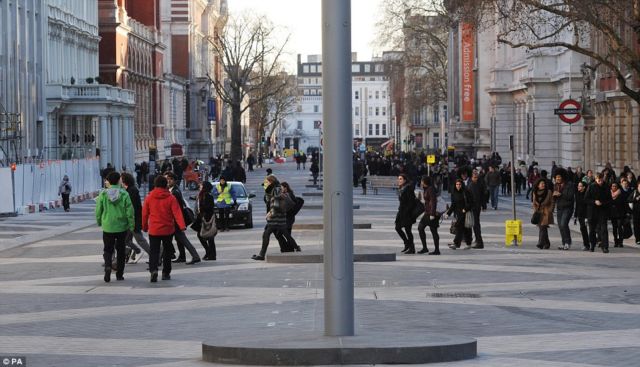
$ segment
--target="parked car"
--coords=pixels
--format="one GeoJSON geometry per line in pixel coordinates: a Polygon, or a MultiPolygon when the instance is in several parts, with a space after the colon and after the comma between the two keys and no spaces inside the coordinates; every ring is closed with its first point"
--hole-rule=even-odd
{"type": "MultiPolygon", "coordinates": [[[[237,225],[244,225],[245,228],[253,228],[252,209],[252,200],[250,200],[256,196],[254,193],[248,193],[243,183],[236,181],[227,181],[227,184],[231,184],[231,190],[235,193],[237,205],[232,207],[229,213],[229,222],[230,226],[237,225]]],[[[219,184],[215,180],[213,183],[214,188],[219,184]]],[[[216,209],[216,218],[219,218],[219,214],[216,209]]],[[[213,198],[217,200],[217,195],[213,198]]]]}

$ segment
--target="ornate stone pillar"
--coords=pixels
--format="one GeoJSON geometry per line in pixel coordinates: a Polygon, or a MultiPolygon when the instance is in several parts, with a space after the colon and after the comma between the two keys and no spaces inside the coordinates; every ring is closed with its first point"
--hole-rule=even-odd
{"type": "Polygon", "coordinates": [[[100,124],[99,129],[99,137],[100,159],[100,167],[102,168],[106,167],[107,163],[110,163],[111,159],[111,153],[110,144],[111,136],[109,126],[109,116],[100,116],[99,118],[100,124]]]}

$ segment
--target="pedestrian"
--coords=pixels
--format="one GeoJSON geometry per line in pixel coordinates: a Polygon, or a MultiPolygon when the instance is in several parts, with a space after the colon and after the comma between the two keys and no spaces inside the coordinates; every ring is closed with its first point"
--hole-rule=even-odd
{"type": "Polygon", "coordinates": [[[312,175],[313,181],[313,185],[317,185],[317,182],[319,174],[319,166],[316,160],[312,160],[312,161],[310,169],[312,175]]]}
{"type": "Polygon", "coordinates": [[[303,152],[300,153],[300,158],[302,165],[303,170],[306,170],[307,155],[303,152]]]}
{"type": "Polygon", "coordinates": [[[497,210],[498,206],[498,197],[499,189],[501,182],[501,178],[500,173],[496,170],[494,166],[489,166],[489,171],[486,175],[486,183],[489,190],[491,202],[491,207],[497,210]]]}
{"type": "Polygon", "coordinates": [[[120,173],[113,171],[106,176],[106,189],[100,192],[96,200],[96,204],[95,213],[98,226],[102,227],[103,233],[104,282],[109,282],[112,269],[112,259],[115,248],[117,261],[116,272],[116,280],[124,280],[125,256],[125,245],[127,232],[134,230],[134,210],[128,193],[119,185],[120,173]]]}
{"type": "Polygon", "coordinates": [[[585,195],[585,201],[587,205],[590,243],[590,251],[594,252],[599,240],[599,245],[604,253],[608,253],[608,235],[607,222],[610,214],[611,194],[610,190],[604,180],[604,175],[600,173],[595,176],[595,182],[589,186],[585,195]]]}
{"type": "Polygon", "coordinates": [[[229,231],[229,214],[232,206],[237,205],[236,194],[231,185],[227,181],[225,176],[221,176],[218,183],[213,188],[213,195],[215,199],[215,205],[218,209],[219,217],[218,227],[222,231],[229,231]]]}
{"type": "Polygon", "coordinates": [[[168,188],[168,181],[165,176],[159,175],[154,180],[154,188],[145,199],[142,212],[142,230],[149,233],[150,249],[149,269],[150,273],[150,282],[155,283],[158,277],[158,264],[162,245],[162,280],[171,280],[170,274],[172,269],[171,257],[174,253],[174,249],[172,245],[172,238],[176,231],[184,232],[186,228],[181,208],[175,196],[171,194],[168,188]]]}
{"type": "Polygon", "coordinates": [[[427,253],[430,255],[440,255],[439,246],[439,236],[438,232],[439,220],[439,216],[437,212],[437,198],[433,183],[432,178],[428,176],[423,176],[421,180],[421,186],[423,190],[423,197],[425,210],[418,226],[418,232],[422,245],[422,249],[417,253],[422,254],[427,253]],[[425,229],[428,226],[431,232],[434,244],[434,251],[428,252],[425,229]]]}
{"type": "Polygon", "coordinates": [[[172,262],[177,263],[184,263],[187,265],[193,265],[200,262],[201,260],[199,255],[187,237],[183,228],[193,223],[186,217],[185,213],[191,210],[186,203],[180,190],[177,185],[176,176],[171,172],[167,172],[165,175],[169,192],[175,197],[181,209],[183,219],[185,226],[183,227],[179,227],[176,222],[176,227],[173,233],[173,237],[175,238],[179,253],[178,257],[172,262]],[[186,258],[185,247],[191,256],[191,260],[187,262],[186,258]]]}
{"type": "Polygon", "coordinates": [[[589,234],[588,229],[586,224],[587,212],[587,205],[585,199],[586,192],[587,190],[587,186],[584,182],[580,181],[577,186],[577,190],[575,194],[575,206],[574,217],[578,221],[583,241],[583,251],[590,251],[589,238],[589,234]]]}
{"type": "Polygon", "coordinates": [[[204,260],[216,260],[217,256],[215,240],[215,236],[206,239],[201,236],[200,231],[203,222],[209,222],[215,214],[215,202],[212,194],[213,184],[207,181],[205,181],[200,184],[200,190],[197,197],[196,204],[196,210],[197,216],[193,228],[197,232],[197,236],[201,244],[205,250],[204,260]]]}
{"type": "Polygon", "coordinates": [[[468,187],[469,190],[473,199],[473,203],[472,210],[474,218],[473,231],[475,238],[474,244],[471,248],[478,249],[483,249],[484,245],[481,232],[480,217],[483,203],[485,202],[488,194],[488,191],[483,180],[480,180],[478,172],[474,171],[471,177],[471,181],[468,187]]]}
{"type": "MultiPolygon", "coordinates": [[[[289,196],[289,197],[294,204],[286,213],[287,222],[286,226],[288,234],[291,236],[292,232],[292,228],[295,222],[295,217],[301,208],[304,203],[303,199],[299,197],[296,197],[293,191],[290,186],[287,182],[281,182],[281,188],[283,193],[289,196]]],[[[287,247],[296,249],[294,250],[300,252],[302,248],[297,244],[294,246],[288,244],[287,247]]]]}
{"type": "Polygon", "coordinates": [[[541,178],[534,184],[534,188],[532,191],[532,199],[534,212],[533,216],[538,218],[531,221],[538,226],[539,234],[538,244],[535,246],[541,249],[550,249],[550,242],[548,234],[548,227],[554,223],[553,215],[554,205],[552,192],[545,179],[541,178]]]}
{"type": "Polygon", "coordinates": [[[623,247],[624,236],[623,235],[624,231],[623,227],[623,223],[628,211],[628,197],[620,187],[619,182],[613,182],[611,186],[611,209],[610,218],[612,226],[614,242],[614,247],[623,247]]]}
{"type": "Polygon", "coordinates": [[[60,185],[59,186],[59,195],[61,196],[62,200],[63,207],[65,212],[69,212],[70,210],[70,201],[69,203],[70,194],[72,191],[72,187],[69,181],[69,177],[65,174],[60,185]]]}
{"type": "Polygon", "coordinates": [[[635,238],[636,245],[640,245],[640,181],[638,181],[633,192],[629,195],[628,200],[631,211],[633,218],[633,231],[635,238]]]}
{"type": "Polygon", "coordinates": [[[251,172],[254,170],[253,167],[256,161],[254,156],[253,152],[250,152],[248,158],[247,156],[246,162],[248,166],[248,171],[251,172]]]}
{"type": "Polygon", "coordinates": [[[398,234],[404,243],[404,249],[401,251],[406,254],[415,254],[415,249],[414,238],[412,232],[412,226],[416,221],[413,215],[414,208],[416,204],[416,198],[413,183],[408,178],[406,174],[402,173],[397,177],[399,205],[395,221],[395,229],[398,234]]]}
{"type": "Polygon", "coordinates": [[[472,195],[464,185],[462,179],[457,179],[454,184],[451,194],[451,204],[446,214],[447,218],[453,213],[455,220],[454,228],[455,232],[454,243],[449,245],[449,248],[454,249],[460,248],[463,238],[466,244],[465,249],[471,249],[473,223],[469,223],[469,221],[473,221],[473,215],[469,216],[466,214],[473,210],[474,205],[472,195]]]}
{"type": "Polygon", "coordinates": [[[557,168],[555,171],[555,182],[553,192],[552,194],[557,214],[557,222],[562,241],[558,248],[561,250],[569,250],[572,243],[571,232],[569,228],[569,224],[572,216],[575,204],[575,191],[573,182],[567,180],[567,172],[562,168],[557,168]]]}
{"type": "Polygon", "coordinates": [[[122,173],[121,176],[122,187],[126,190],[129,195],[134,211],[134,230],[127,233],[126,245],[133,250],[134,253],[129,257],[129,263],[137,264],[143,257],[145,252],[149,255],[150,251],[149,245],[142,232],[142,204],[139,192],[134,177],[129,173],[122,173]],[[135,238],[137,245],[132,241],[135,238]]]}
{"type": "Polygon", "coordinates": [[[265,258],[271,234],[281,233],[285,237],[288,248],[281,248],[281,252],[288,252],[293,251],[298,246],[296,242],[287,231],[287,222],[286,213],[294,204],[291,200],[289,195],[283,193],[279,182],[275,176],[269,175],[266,180],[268,183],[265,190],[267,197],[269,210],[266,217],[267,222],[262,237],[262,244],[261,249],[258,255],[253,254],[252,259],[257,260],[264,260],[265,258]]]}
{"type": "Polygon", "coordinates": [[[535,187],[535,183],[537,182],[540,177],[539,173],[538,168],[533,168],[527,179],[528,184],[528,188],[526,194],[526,199],[528,200],[531,192],[535,187]]]}
{"type": "Polygon", "coordinates": [[[246,173],[242,165],[241,161],[236,161],[236,166],[233,171],[233,176],[235,181],[240,181],[238,182],[246,183],[246,173]]]}

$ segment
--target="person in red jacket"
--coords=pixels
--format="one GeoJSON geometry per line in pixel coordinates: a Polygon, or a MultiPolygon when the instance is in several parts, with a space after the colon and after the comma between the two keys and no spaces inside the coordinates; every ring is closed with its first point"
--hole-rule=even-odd
{"type": "Polygon", "coordinates": [[[171,264],[171,260],[174,250],[172,243],[172,238],[176,229],[176,224],[179,230],[185,231],[186,227],[180,206],[176,198],[171,194],[167,188],[168,184],[167,179],[163,176],[157,176],[154,181],[154,188],[144,201],[142,213],[142,230],[149,233],[150,252],[149,268],[151,275],[150,282],[157,282],[158,272],[158,262],[161,243],[163,246],[163,259],[162,280],[170,280],[171,264]]]}

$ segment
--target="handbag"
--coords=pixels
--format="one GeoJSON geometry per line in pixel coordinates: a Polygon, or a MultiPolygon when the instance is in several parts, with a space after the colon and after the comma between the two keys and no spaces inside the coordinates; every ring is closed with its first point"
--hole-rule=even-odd
{"type": "Polygon", "coordinates": [[[193,210],[187,206],[186,206],[182,209],[183,217],[186,227],[192,224],[194,222],[195,218],[195,214],[193,210]]]}
{"type": "Polygon", "coordinates": [[[457,219],[456,221],[455,219],[451,221],[450,231],[449,231],[451,235],[456,235],[457,231],[457,219]]]}
{"type": "Polygon", "coordinates": [[[204,239],[209,239],[214,238],[217,234],[218,229],[215,223],[215,215],[212,215],[212,216],[209,221],[208,221],[203,218],[202,217],[202,222],[201,227],[198,235],[204,239]]]}
{"type": "Polygon", "coordinates": [[[464,227],[468,229],[473,228],[474,224],[474,217],[472,212],[471,211],[467,211],[465,214],[465,220],[464,227]]]}
{"type": "Polygon", "coordinates": [[[416,221],[424,212],[425,208],[424,204],[420,201],[416,199],[414,207],[411,213],[412,217],[411,217],[413,221],[416,221]]]}
{"type": "Polygon", "coordinates": [[[531,219],[531,224],[537,225],[540,223],[542,214],[538,211],[535,211],[532,216],[531,219]]]}

